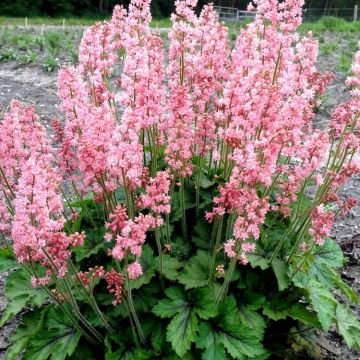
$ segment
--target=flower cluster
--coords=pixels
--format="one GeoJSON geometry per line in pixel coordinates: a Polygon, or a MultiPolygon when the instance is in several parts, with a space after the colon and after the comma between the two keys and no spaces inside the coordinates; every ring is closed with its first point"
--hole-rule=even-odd
{"type": "Polygon", "coordinates": [[[319,206],[313,210],[310,217],[312,221],[311,227],[309,230],[310,235],[314,236],[314,243],[318,245],[323,245],[325,241],[325,238],[330,236],[331,229],[335,216],[335,214],[331,211],[326,211],[323,206],[319,206]]]}
{"type": "Polygon", "coordinates": [[[55,151],[34,109],[13,101],[0,124],[0,232],[13,237],[15,254],[21,263],[38,262],[47,270],[44,278],[33,277],[33,285],[44,285],[53,277],[66,278],[73,248],[87,243],[83,226],[91,224],[107,244],[102,244],[111,255],[112,267],[94,266],[87,271],[73,270],[85,288],[96,278],[106,279],[109,292],[115,296],[115,304],[121,302],[128,282],[143,275],[141,258],[145,243],[155,241],[160,257],[173,250],[171,228],[178,230],[178,215],[171,219],[171,205],[178,205],[184,240],[193,229],[187,225],[190,215],[205,217],[213,231],[213,269],[223,276],[226,265],[216,267],[217,251],[224,251],[229,259],[246,265],[264,229],[272,228],[266,221],[268,214],[295,225],[289,231],[289,238],[294,237],[295,246],[308,251],[308,244],[322,245],[330,232],[336,213],[328,209],[335,203],[343,215],[355,205],[354,199],[340,202],[335,192],[348,178],[360,172],[360,166],[355,160],[360,144],[359,110],[360,106],[360,51],[356,55],[352,75],[346,83],[352,87],[351,99],[336,109],[326,131],[313,130],[314,109],[333,75],[319,73],[315,68],[319,46],[310,33],[301,39],[295,31],[301,22],[302,0],[254,0],[250,7],[257,11],[254,22],[242,28],[232,49],[226,26],[221,23],[212,5],[206,5],[198,16],[195,10],[197,0],[176,0],[169,40],[169,54],[165,56],[163,39],[151,31],[150,0],[131,0],[128,10],[116,5],[111,20],[99,23],[85,31],[80,47],[78,66],[66,66],[59,71],[58,88],[64,120],[54,120],[55,151]],[[302,202],[309,184],[315,187],[314,196],[305,210],[302,202]],[[60,186],[66,188],[65,197],[76,197],[77,206],[64,207],[60,186]],[[187,200],[194,194],[195,211],[187,200]],[[213,192],[212,199],[202,191],[207,188],[213,192]],[[304,231],[296,231],[298,224],[304,224],[304,231]],[[80,233],[73,231],[75,221],[80,233]]]}
{"type": "Polygon", "coordinates": [[[108,285],[107,288],[109,292],[109,293],[114,295],[115,299],[113,302],[113,306],[122,302],[122,300],[124,289],[124,280],[125,282],[124,276],[120,273],[116,272],[113,268],[111,271],[106,273],[105,275],[105,279],[108,285]]]}
{"type": "Polygon", "coordinates": [[[151,178],[145,188],[145,193],[140,195],[139,202],[139,207],[150,209],[152,213],[157,214],[170,214],[170,195],[169,197],[170,181],[171,177],[169,172],[165,171],[166,172],[159,172],[155,178],[151,178]]]}

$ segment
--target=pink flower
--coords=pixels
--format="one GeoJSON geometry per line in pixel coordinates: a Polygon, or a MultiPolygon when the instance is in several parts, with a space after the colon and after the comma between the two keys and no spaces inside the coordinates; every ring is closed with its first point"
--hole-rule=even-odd
{"type": "Polygon", "coordinates": [[[114,306],[118,304],[122,303],[122,299],[124,290],[124,280],[125,282],[124,276],[120,273],[116,272],[113,268],[111,271],[106,273],[105,275],[105,279],[108,284],[107,288],[110,294],[113,294],[115,297],[115,301],[114,299],[113,303],[114,306]]]}
{"type": "Polygon", "coordinates": [[[0,142],[0,230],[7,234],[10,232],[12,219],[12,215],[8,208],[13,202],[17,184],[21,175],[22,168],[31,155],[35,158],[40,154],[47,161],[53,160],[51,147],[46,135],[45,128],[40,122],[40,117],[36,115],[34,107],[28,107],[17,101],[12,100],[9,111],[4,114],[4,118],[0,124],[1,141],[0,142]]]}
{"type": "Polygon", "coordinates": [[[34,262],[38,262],[56,274],[60,278],[64,277],[67,271],[67,261],[70,256],[69,246],[73,243],[74,238],[68,237],[63,231],[65,221],[62,215],[63,209],[62,199],[58,192],[59,178],[47,160],[39,156],[32,156],[26,161],[22,167],[22,173],[17,186],[16,198],[14,201],[14,208],[15,212],[12,230],[12,236],[14,243],[14,250],[19,262],[23,263],[34,262]],[[56,265],[56,269],[52,266],[56,265]]]}
{"type": "Polygon", "coordinates": [[[126,208],[122,205],[118,205],[115,209],[114,212],[109,215],[109,218],[110,222],[106,224],[106,227],[112,231],[114,233],[120,232],[123,227],[124,227],[128,218],[127,212],[126,208]]]}
{"type": "Polygon", "coordinates": [[[145,215],[141,214],[133,220],[127,220],[124,224],[124,226],[121,231],[121,234],[116,237],[116,243],[114,248],[112,252],[113,257],[118,260],[121,260],[129,254],[132,254],[136,257],[140,257],[142,253],[142,247],[146,240],[147,231],[160,225],[156,218],[150,215],[145,215]]]}
{"type": "Polygon", "coordinates": [[[328,238],[330,235],[332,225],[335,218],[335,214],[331,211],[326,211],[322,204],[314,209],[310,216],[311,220],[312,220],[310,229],[308,233],[314,237],[314,243],[318,245],[323,245],[327,236],[328,238]]]}
{"type": "Polygon", "coordinates": [[[135,262],[129,265],[128,264],[127,271],[128,275],[130,280],[132,280],[136,279],[142,275],[143,273],[142,268],[139,262],[137,261],[135,261],[135,262]]]}
{"type": "Polygon", "coordinates": [[[252,252],[254,252],[255,248],[256,248],[256,244],[252,243],[242,243],[241,246],[242,251],[244,254],[252,252]]]}
{"type": "Polygon", "coordinates": [[[229,258],[232,258],[236,256],[236,251],[235,247],[236,243],[235,240],[231,239],[232,240],[228,240],[224,245],[224,250],[226,254],[229,258]]]}
{"type": "Polygon", "coordinates": [[[149,183],[145,188],[145,194],[140,195],[139,200],[139,206],[143,208],[149,208],[153,213],[158,214],[170,214],[170,198],[169,194],[170,186],[170,181],[171,177],[169,171],[164,171],[162,172],[158,172],[156,178],[150,178],[149,183]]]}
{"type": "Polygon", "coordinates": [[[75,247],[83,245],[86,237],[85,232],[81,232],[80,235],[77,231],[69,236],[69,238],[71,245],[75,247]]]}

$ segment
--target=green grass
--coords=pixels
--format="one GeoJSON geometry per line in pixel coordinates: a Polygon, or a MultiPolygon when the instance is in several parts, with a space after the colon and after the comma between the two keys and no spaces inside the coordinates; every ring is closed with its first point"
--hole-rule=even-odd
{"type": "Polygon", "coordinates": [[[162,18],[158,19],[153,19],[151,23],[151,27],[156,28],[170,28],[172,24],[169,18],[162,18]]]}
{"type": "Polygon", "coordinates": [[[346,22],[345,20],[333,17],[324,17],[318,21],[314,22],[304,22],[300,27],[300,32],[305,33],[309,31],[312,31],[314,35],[319,35],[326,32],[345,32],[356,33],[360,32],[360,21],[352,22],[346,22]]]}
{"type": "Polygon", "coordinates": [[[327,56],[329,55],[338,49],[338,44],[336,43],[324,43],[320,45],[320,51],[322,55],[327,56]]]}
{"type": "MultiPolygon", "coordinates": [[[[32,17],[28,19],[28,26],[35,25],[40,25],[44,24],[45,25],[62,26],[63,22],[63,18],[38,17],[32,17]]],[[[102,18],[65,18],[65,26],[92,26],[95,22],[105,20],[102,18]]],[[[20,18],[16,17],[8,17],[0,16],[0,25],[25,26],[25,17],[20,18]]]]}
{"type": "MultiPolygon", "coordinates": [[[[345,20],[334,17],[325,17],[315,22],[305,22],[300,27],[300,32],[305,33],[311,30],[315,35],[319,35],[325,32],[348,32],[355,33],[360,32],[360,21],[354,22],[346,22],[345,20]]],[[[62,26],[63,22],[63,18],[37,17],[28,18],[28,26],[35,25],[47,25],[62,26]]],[[[92,26],[95,22],[103,20],[103,17],[95,18],[79,18],[74,17],[70,18],[65,18],[65,26],[92,26]]],[[[9,17],[0,16],[0,25],[4,25],[23,26],[25,23],[25,18],[9,17]]],[[[171,22],[169,18],[157,18],[152,20],[151,25],[154,28],[171,28],[171,22]]],[[[225,22],[231,32],[237,32],[250,21],[246,21],[239,23],[225,22]]]]}
{"type": "MultiPolygon", "coordinates": [[[[70,58],[71,64],[77,64],[78,54],[74,32],[69,29],[61,31],[47,29],[41,37],[30,25],[62,25],[63,19],[59,18],[37,17],[28,19],[29,29],[17,29],[16,31],[6,26],[0,29],[0,62],[7,61],[17,61],[23,64],[29,64],[34,62],[39,58],[42,63],[44,70],[49,72],[59,68],[57,57],[65,50],[70,58]]],[[[337,70],[348,74],[350,70],[354,54],[358,48],[357,42],[358,38],[357,33],[360,33],[360,21],[356,22],[347,22],[341,19],[330,17],[325,17],[316,22],[306,22],[300,26],[300,33],[305,34],[311,30],[320,43],[320,51],[323,56],[328,56],[336,52],[338,60],[337,70]],[[328,33],[341,33],[341,37],[346,43],[346,47],[333,41],[327,43],[328,33]]],[[[249,20],[238,23],[226,22],[232,42],[235,41],[241,28],[248,24],[249,20]]],[[[89,26],[95,23],[98,19],[71,18],[66,20],[65,24],[69,26],[74,25],[89,26]]],[[[151,26],[154,28],[171,28],[171,21],[167,18],[153,19],[151,26]]],[[[10,18],[0,17],[0,25],[6,24],[15,26],[24,25],[24,18],[10,18]]],[[[165,38],[168,36],[165,31],[161,36],[165,38]]]]}
{"type": "MultiPolygon", "coordinates": [[[[43,25],[63,26],[63,18],[37,17],[29,17],[28,20],[28,26],[37,25],[43,25]]],[[[92,26],[95,22],[104,20],[104,17],[94,18],[78,18],[75,17],[71,18],[65,18],[65,26],[92,26]]],[[[25,17],[8,17],[0,16],[0,25],[23,26],[25,25],[25,17]]],[[[162,18],[158,19],[153,19],[151,25],[153,27],[163,28],[167,28],[171,27],[171,23],[170,19],[166,18],[162,18]]]]}
{"type": "Polygon", "coordinates": [[[353,63],[353,59],[351,55],[354,55],[352,54],[342,53],[340,56],[338,65],[336,67],[337,70],[342,72],[346,75],[350,75],[351,71],[352,63],[353,63]]]}

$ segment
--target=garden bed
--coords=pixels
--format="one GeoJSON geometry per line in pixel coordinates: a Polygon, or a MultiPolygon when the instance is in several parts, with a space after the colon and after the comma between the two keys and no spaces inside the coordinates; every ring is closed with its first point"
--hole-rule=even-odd
{"type": "MultiPolygon", "coordinates": [[[[30,64],[20,64],[15,59],[5,63],[0,63],[0,113],[4,112],[13,98],[22,101],[27,104],[35,104],[38,112],[47,129],[51,132],[51,122],[53,118],[61,118],[61,113],[58,109],[59,101],[56,94],[57,90],[56,81],[57,70],[48,74],[44,69],[43,59],[41,56],[30,64]]],[[[337,43],[337,47],[333,52],[323,51],[318,62],[319,70],[334,71],[335,79],[329,86],[315,120],[317,125],[322,128],[326,127],[327,121],[337,105],[347,99],[345,82],[347,69],[343,55],[353,44],[352,37],[347,37],[342,34],[331,33],[322,35],[322,44],[337,43]]],[[[354,207],[346,217],[337,220],[333,229],[333,235],[349,258],[349,263],[343,271],[343,278],[347,281],[359,292],[360,286],[360,207],[354,207]]],[[[349,350],[334,329],[327,334],[323,335],[319,342],[322,349],[322,358],[327,359],[358,359],[360,354],[353,350],[349,350]]],[[[0,351],[1,357],[6,350],[8,344],[7,340],[9,336],[19,323],[19,317],[15,317],[10,323],[0,329],[0,351]]],[[[357,175],[346,184],[341,191],[341,195],[350,195],[360,200],[360,175],[357,175]]],[[[68,55],[64,55],[59,52],[59,64],[66,63],[71,61],[68,55]]],[[[0,293],[2,292],[6,276],[4,272],[0,277],[0,293]]],[[[0,314],[6,303],[4,296],[0,295],[0,314]]],[[[80,37],[76,34],[70,38],[74,39],[76,45],[80,37]]],[[[360,315],[359,309],[354,309],[360,315]]]]}

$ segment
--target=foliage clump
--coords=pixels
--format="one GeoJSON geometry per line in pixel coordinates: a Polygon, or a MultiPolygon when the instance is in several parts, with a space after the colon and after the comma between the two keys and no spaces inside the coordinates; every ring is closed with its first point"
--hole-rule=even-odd
{"type": "Polygon", "coordinates": [[[110,21],[99,23],[84,32],[79,52],[79,66],[61,68],[58,83],[64,121],[54,120],[54,147],[34,109],[13,100],[0,125],[0,197],[1,231],[4,241],[11,237],[12,243],[1,249],[1,269],[16,268],[7,279],[5,294],[10,300],[1,320],[2,325],[31,305],[14,335],[6,357],[13,359],[22,351],[24,359],[106,358],[111,359],[264,359],[274,356],[294,358],[294,352],[306,352],[314,357],[318,351],[314,338],[316,329],[328,330],[335,324],[349,347],[360,348],[360,324],[348,306],[332,294],[335,288],[352,303],[359,304],[358,296],[342,279],[339,272],[345,262],[341,249],[329,236],[335,216],[344,215],[357,204],[354,199],[339,199],[337,189],[360,170],[356,158],[359,148],[359,119],[360,51],[356,56],[348,86],[353,88],[350,100],[336,108],[327,131],[314,130],[312,124],[315,109],[332,75],[319,73],[315,67],[318,45],[310,35],[301,39],[296,31],[301,22],[301,1],[253,1],[257,14],[255,20],[241,30],[232,51],[227,28],[218,19],[212,5],[206,5],[198,17],[194,11],[196,0],[178,0],[169,37],[170,43],[166,69],[162,38],[150,31],[150,1],[133,0],[128,11],[117,5],[110,21]],[[122,74],[118,77],[115,70],[121,68],[122,74]]]}

